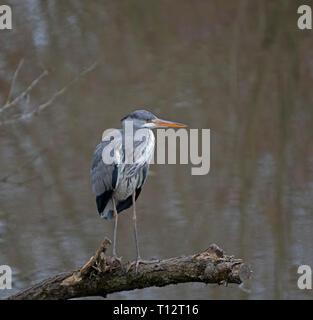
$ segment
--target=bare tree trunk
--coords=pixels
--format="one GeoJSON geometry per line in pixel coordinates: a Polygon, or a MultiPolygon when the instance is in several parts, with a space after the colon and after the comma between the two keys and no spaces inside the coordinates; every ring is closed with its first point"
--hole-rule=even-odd
{"type": "Polygon", "coordinates": [[[239,284],[243,281],[249,278],[251,272],[249,267],[243,263],[241,259],[235,259],[231,256],[226,256],[223,251],[215,244],[210,245],[209,248],[201,253],[189,256],[185,256],[156,261],[149,261],[149,263],[140,264],[136,274],[134,264],[123,264],[114,258],[105,256],[105,251],[112,242],[106,238],[100,247],[92,258],[78,271],[63,273],[49,278],[39,283],[8,298],[9,300],[26,299],[45,299],[62,300],[66,299],[90,296],[105,296],[111,293],[155,286],[161,287],[171,284],[190,282],[217,283],[221,284],[234,283],[239,284]]]}

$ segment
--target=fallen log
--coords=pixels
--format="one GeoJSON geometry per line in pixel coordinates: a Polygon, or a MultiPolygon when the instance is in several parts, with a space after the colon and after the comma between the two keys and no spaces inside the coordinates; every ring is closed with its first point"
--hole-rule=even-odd
{"type": "Polygon", "coordinates": [[[215,244],[210,245],[206,250],[198,254],[190,255],[155,261],[151,261],[139,265],[137,272],[135,270],[135,264],[123,263],[111,257],[105,255],[106,249],[111,243],[110,239],[105,239],[95,254],[83,267],[76,271],[63,273],[49,278],[29,288],[7,298],[9,300],[63,300],[67,299],[91,296],[101,296],[105,297],[109,294],[116,292],[138,289],[154,286],[160,287],[172,284],[176,284],[190,282],[196,282],[226,284],[231,283],[240,284],[250,277],[251,269],[240,259],[236,259],[232,256],[228,256],[215,244]]]}

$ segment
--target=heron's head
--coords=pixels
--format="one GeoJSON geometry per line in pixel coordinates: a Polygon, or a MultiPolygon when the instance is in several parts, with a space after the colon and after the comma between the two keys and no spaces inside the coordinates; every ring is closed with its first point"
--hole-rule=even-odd
{"type": "Polygon", "coordinates": [[[175,128],[182,127],[186,127],[186,125],[179,123],[166,120],[163,120],[158,118],[150,112],[145,110],[137,110],[120,120],[123,122],[126,121],[132,121],[135,128],[150,128],[148,129],[161,128],[173,127],[175,128]]]}

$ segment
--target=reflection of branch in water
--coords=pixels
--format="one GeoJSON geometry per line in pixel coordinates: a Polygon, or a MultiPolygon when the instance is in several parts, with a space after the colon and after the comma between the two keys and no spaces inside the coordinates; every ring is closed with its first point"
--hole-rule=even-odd
{"type": "Polygon", "coordinates": [[[28,167],[30,167],[31,163],[32,163],[40,157],[41,157],[45,150],[41,150],[39,153],[33,156],[20,166],[8,174],[0,178],[0,183],[3,183],[20,185],[24,184],[35,179],[37,177],[34,177],[21,181],[18,182],[10,180],[13,177],[21,173],[22,170],[28,167]]]}
{"type": "Polygon", "coordinates": [[[21,69],[24,62],[24,59],[21,59],[15,72],[13,76],[9,92],[6,102],[6,105],[9,104],[12,95],[14,90],[15,82],[18,76],[18,74],[20,70],[21,69]]]}
{"type": "MultiPolygon", "coordinates": [[[[20,102],[24,97],[28,95],[33,88],[38,84],[41,79],[47,75],[48,75],[48,71],[46,70],[45,70],[34,80],[32,82],[29,86],[14,99],[11,101],[9,101],[10,97],[10,96],[12,93],[14,84],[20,68],[22,67],[21,63],[20,63],[17,70],[16,71],[13,78],[10,91],[7,102],[5,103],[3,107],[0,108],[0,114],[4,112],[4,111],[20,102]]],[[[1,121],[0,124],[2,124],[1,121]]]]}
{"type": "MultiPolygon", "coordinates": [[[[13,123],[31,118],[33,116],[37,115],[51,105],[58,97],[62,95],[82,77],[96,68],[97,62],[94,62],[93,64],[83,70],[72,80],[62,88],[57,91],[44,103],[40,105],[33,110],[25,113],[14,115],[11,119],[0,121],[0,126],[3,125],[13,123]]],[[[19,64],[13,76],[10,88],[6,103],[0,108],[0,116],[6,110],[20,102],[24,97],[28,97],[31,91],[39,82],[42,78],[48,75],[48,71],[44,70],[28,87],[15,98],[11,100],[16,80],[25,60],[23,58],[19,63],[19,64]]],[[[31,157],[30,159],[10,173],[0,178],[0,184],[5,183],[20,185],[22,185],[28,182],[38,177],[33,177],[29,179],[22,181],[17,182],[10,179],[15,176],[21,172],[21,170],[28,166],[40,156],[41,156],[41,152],[35,156],[31,157]]]]}
{"type": "MultiPolygon", "coordinates": [[[[29,112],[16,115],[11,119],[0,121],[0,125],[4,125],[13,123],[31,118],[33,116],[37,115],[51,105],[58,97],[62,95],[74,84],[82,77],[96,68],[97,62],[94,62],[93,64],[83,70],[72,80],[62,88],[53,94],[49,100],[35,108],[35,109],[29,112]]],[[[0,110],[0,114],[5,110],[19,102],[23,97],[25,97],[44,76],[48,75],[48,71],[44,70],[39,76],[39,77],[34,80],[29,87],[12,101],[8,103],[8,101],[0,110]]],[[[17,73],[19,72],[15,72],[15,74],[17,73]]]]}

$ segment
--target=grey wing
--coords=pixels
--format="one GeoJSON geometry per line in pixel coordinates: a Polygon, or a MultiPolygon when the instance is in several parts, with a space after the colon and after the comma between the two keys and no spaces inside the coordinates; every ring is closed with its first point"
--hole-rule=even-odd
{"type": "Polygon", "coordinates": [[[118,165],[114,162],[111,164],[104,163],[102,156],[103,148],[108,145],[109,141],[102,141],[97,147],[95,151],[90,172],[93,192],[96,197],[97,208],[100,215],[106,218],[104,212],[107,205],[110,200],[111,200],[112,194],[118,183],[118,165]]]}
{"type": "Polygon", "coordinates": [[[92,190],[96,197],[106,191],[114,190],[113,183],[113,174],[117,164],[111,163],[113,164],[105,164],[102,159],[102,151],[105,146],[105,142],[101,142],[96,148],[94,155],[90,172],[92,185],[92,190]]]}
{"type": "Polygon", "coordinates": [[[140,186],[140,188],[142,188],[147,178],[148,173],[150,164],[147,162],[142,168],[142,178],[140,186]]]}

